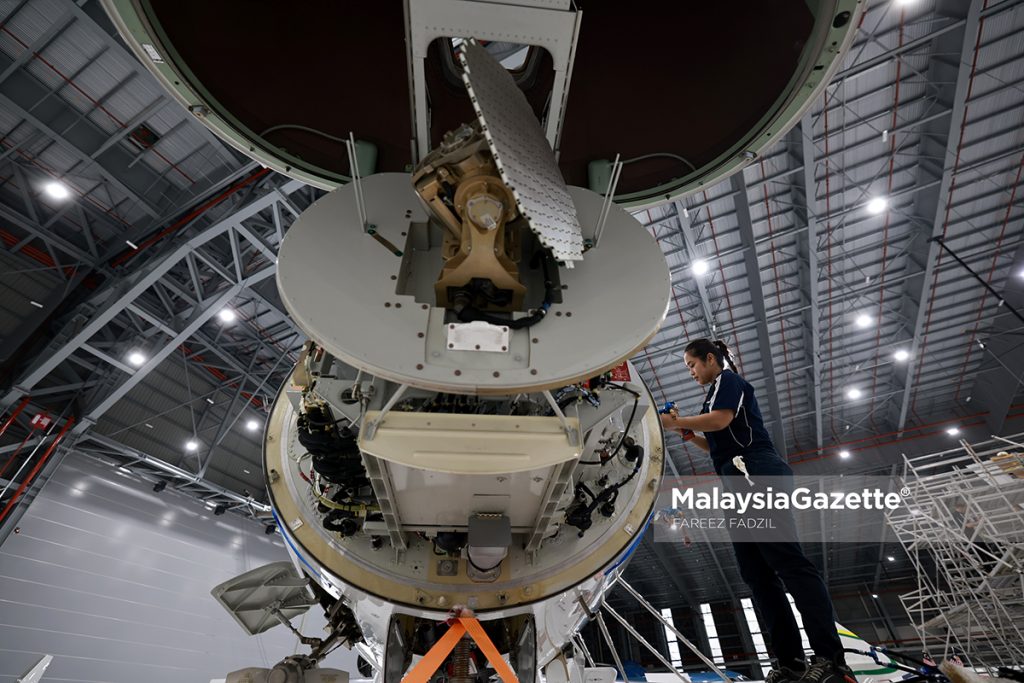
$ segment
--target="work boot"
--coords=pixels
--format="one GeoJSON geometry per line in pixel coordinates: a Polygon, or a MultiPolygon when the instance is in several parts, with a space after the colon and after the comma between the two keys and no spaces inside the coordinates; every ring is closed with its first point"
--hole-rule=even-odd
{"type": "Polygon", "coordinates": [[[858,683],[851,669],[842,660],[838,663],[827,658],[814,656],[806,671],[800,679],[800,683],[858,683]]]}
{"type": "Polygon", "coordinates": [[[803,667],[798,669],[786,667],[781,665],[769,671],[765,679],[765,683],[795,683],[800,680],[805,670],[803,667]]]}

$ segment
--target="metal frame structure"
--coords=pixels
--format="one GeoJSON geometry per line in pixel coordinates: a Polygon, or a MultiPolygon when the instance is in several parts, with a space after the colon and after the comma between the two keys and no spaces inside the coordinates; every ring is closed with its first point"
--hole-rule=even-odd
{"type": "Polygon", "coordinates": [[[955,652],[967,655],[973,665],[1013,665],[1024,657],[1024,451],[1021,435],[972,445],[963,439],[956,449],[903,460],[903,483],[909,505],[888,515],[889,522],[917,570],[917,589],[899,597],[919,632],[923,648],[930,642],[945,641],[944,658],[955,652]]]}
{"type": "MultiPolygon", "coordinates": [[[[254,515],[268,513],[262,488],[253,483],[251,494],[227,477],[209,479],[211,463],[244,413],[259,414],[270,405],[277,387],[291,369],[305,338],[258,286],[276,273],[276,249],[288,225],[300,212],[295,203],[306,187],[298,181],[268,181],[258,194],[190,238],[173,241],[131,274],[100,288],[70,315],[66,324],[33,363],[24,369],[0,401],[5,409],[24,397],[31,397],[30,407],[41,413],[48,406],[73,403],[80,418],[63,448],[100,457],[122,468],[137,468],[149,479],[160,478],[214,506],[224,506],[254,515]],[[192,429],[185,432],[204,443],[194,462],[168,457],[167,449],[150,454],[138,432],[153,428],[152,422],[183,408],[192,415],[192,429]],[[151,383],[153,372],[169,369],[186,382],[188,393],[185,402],[154,413],[139,410],[139,397],[161,391],[163,382],[151,383]],[[211,319],[229,306],[239,318],[229,332],[211,319]],[[133,368],[125,357],[129,349],[145,354],[145,362],[133,368]],[[200,373],[211,375],[215,382],[201,381],[200,373]],[[204,407],[197,422],[195,405],[204,407]],[[128,422],[127,415],[141,417],[128,422]]],[[[258,447],[242,457],[259,475],[258,447]]]]}

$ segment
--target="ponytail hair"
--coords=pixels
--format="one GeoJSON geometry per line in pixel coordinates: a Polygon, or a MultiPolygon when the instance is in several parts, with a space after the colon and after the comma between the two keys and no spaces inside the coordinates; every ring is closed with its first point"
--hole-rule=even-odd
{"type": "Polygon", "coordinates": [[[724,369],[728,367],[734,370],[735,364],[727,346],[724,341],[702,338],[690,342],[685,348],[684,352],[696,357],[704,359],[710,354],[714,356],[720,367],[724,369]]]}

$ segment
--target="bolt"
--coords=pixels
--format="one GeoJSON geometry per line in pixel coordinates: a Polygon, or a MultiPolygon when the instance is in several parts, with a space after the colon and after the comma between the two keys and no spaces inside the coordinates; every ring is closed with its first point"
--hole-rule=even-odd
{"type": "Polygon", "coordinates": [[[384,308],[388,308],[392,305],[391,304],[390,302],[385,302],[384,306],[386,307],[384,308]]]}
{"type": "Polygon", "coordinates": [[[453,372],[456,376],[460,376],[462,374],[461,371],[462,370],[457,369],[453,372]]]}
{"type": "Polygon", "coordinates": [[[539,342],[539,339],[537,338],[532,338],[531,342],[535,344],[539,342]]]}
{"type": "Polygon", "coordinates": [[[501,349],[503,351],[507,351],[507,347],[506,346],[502,346],[501,349]]]}
{"type": "Polygon", "coordinates": [[[421,364],[417,364],[416,367],[417,370],[422,370],[424,366],[421,364]]]}
{"type": "Polygon", "coordinates": [[[420,333],[417,333],[418,338],[422,338],[426,335],[422,332],[418,332],[420,333]]]}
{"type": "Polygon", "coordinates": [[[500,372],[498,371],[494,371],[493,373],[493,377],[498,378],[496,377],[500,377],[500,372]]]}
{"type": "Polygon", "coordinates": [[[530,373],[532,374],[530,375],[536,375],[538,371],[535,369],[531,369],[530,373]]]}
{"type": "Polygon", "coordinates": [[[447,347],[451,349],[454,348],[454,344],[453,343],[449,343],[447,347]]]}

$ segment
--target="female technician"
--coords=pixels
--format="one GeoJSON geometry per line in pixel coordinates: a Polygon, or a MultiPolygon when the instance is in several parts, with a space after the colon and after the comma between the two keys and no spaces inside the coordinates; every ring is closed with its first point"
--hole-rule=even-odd
{"type": "MultiPolygon", "coordinates": [[[[857,683],[851,671],[846,665],[841,642],[837,633],[832,602],[819,572],[807,557],[794,535],[786,540],[750,538],[733,544],[741,576],[752,591],[752,599],[767,628],[778,666],[766,676],[766,683],[783,683],[800,680],[804,683],[857,683]],[[786,595],[787,591],[791,594],[800,613],[814,656],[809,666],[805,663],[799,630],[786,595]]],[[[726,345],[719,340],[699,339],[688,343],[683,357],[693,379],[708,389],[701,413],[695,416],[679,416],[674,409],[661,417],[662,427],[679,432],[710,453],[716,472],[725,477],[768,476],[792,478],[792,470],[776,451],[764,426],[752,386],[732,370],[733,363],[726,345]]],[[[795,530],[791,512],[786,511],[788,526],[795,530]]]]}

